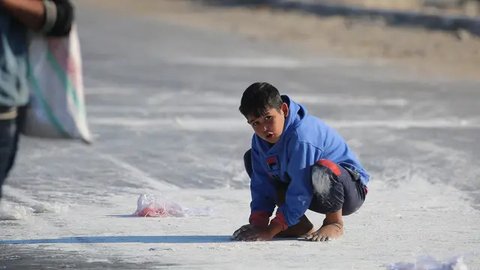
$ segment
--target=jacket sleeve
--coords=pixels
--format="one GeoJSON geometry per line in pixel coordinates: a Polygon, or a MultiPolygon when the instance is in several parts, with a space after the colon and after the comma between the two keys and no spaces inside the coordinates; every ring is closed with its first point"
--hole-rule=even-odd
{"type": "Polygon", "coordinates": [[[306,142],[293,142],[289,148],[290,154],[289,162],[287,165],[287,172],[292,179],[286,192],[285,202],[277,211],[275,220],[280,222],[283,221],[286,225],[291,226],[297,224],[302,216],[304,215],[310,205],[313,195],[313,188],[311,180],[311,167],[315,162],[317,160],[321,158],[322,151],[306,142]]]}
{"type": "Polygon", "coordinates": [[[249,220],[250,224],[265,227],[269,224],[269,218],[272,214],[275,207],[275,199],[276,193],[274,187],[269,178],[268,174],[262,168],[261,164],[262,160],[260,159],[257,151],[252,148],[252,167],[253,171],[250,185],[251,195],[252,199],[250,205],[251,210],[251,214],[249,220]]]}
{"type": "Polygon", "coordinates": [[[45,17],[44,24],[42,28],[42,32],[49,36],[64,36],[68,35],[71,29],[74,19],[74,8],[72,4],[69,0],[42,0],[45,8],[45,17]]]}

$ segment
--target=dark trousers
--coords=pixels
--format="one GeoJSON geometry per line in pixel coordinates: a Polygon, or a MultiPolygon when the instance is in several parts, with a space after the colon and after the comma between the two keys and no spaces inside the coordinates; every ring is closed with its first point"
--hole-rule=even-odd
{"type": "Polygon", "coordinates": [[[17,115],[16,108],[12,107],[4,107],[0,106],[0,200],[2,196],[2,187],[7,177],[9,172],[13,166],[17,150],[18,141],[19,137],[18,123],[19,119],[16,115],[17,115]]]}
{"type": "MultiPolygon", "coordinates": [[[[329,168],[324,168],[320,165],[316,164],[320,170],[324,169],[329,182],[326,192],[316,192],[312,183],[312,189],[314,189],[314,195],[311,203],[309,207],[310,210],[323,214],[332,213],[342,209],[342,215],[348,215],[353,213],[359,209],[365,200],[367,190],[355,173],[349,171],[341,166],[336,165],[340,171],[340,173],[337,177],[329,168]]],[[[289,184],[273,180],[277,193],[277,205],[280,205],[284,203],[286,191],[289,184]]],[[[249,176],[251,177],[253,171],[252,166],[251,149],[245,153],[244,158],[245,168],[249,176]]]]}

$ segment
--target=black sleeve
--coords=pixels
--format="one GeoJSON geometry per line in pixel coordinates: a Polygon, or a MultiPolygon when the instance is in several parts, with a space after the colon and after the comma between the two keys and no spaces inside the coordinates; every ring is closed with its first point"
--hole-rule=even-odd
{"type": "Polygon", "coordinates": [[[74,19],[74,8],[72,4],[69,0],[47,0],[51,6],[52,3],[56,8],[48,10],[50,9],[46,6],[45,22],[50,24],[45,33],[48,36],[64,36],[68,35],[71,29],[74,19]],[[52,12],[55,14],[48,14],[52,12]]]}

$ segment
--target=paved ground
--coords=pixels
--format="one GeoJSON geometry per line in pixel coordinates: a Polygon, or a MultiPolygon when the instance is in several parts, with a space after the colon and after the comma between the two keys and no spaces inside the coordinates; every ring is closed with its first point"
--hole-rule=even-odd
{"type": "MultiPolygon", "coordinates": [[[[83,51],[89,118],[96,142],[89,147],[73,142],[23,138],[18,162],[5,190],[6,201],[25,211],[15,220],[0,220],[0,267],[9,269],[74,268],[146,268],[209,269],[242,268],[263,269],[268,267],[318,269],[318,253],[324,254],[322,265],[330,269],[385,269],[385,264],[413,259],[418,255],[430,254],[441,260],[457,255],[465,255],[469,268],[479,268],[480,237],[476,232],[480,215],[479,174],[480,146],[476,143],[480,126],[479,81],[465,79],[464,74],[439,75],[446,70],[432,68],[431,58],[413,59],[429,69],[420,74],[403,66],[379,56],[371,43],[359,48],[371,48],[374,56],[365,58],[355,49],[351,55],[342,45],[348,29],[373,31],[370,22],[351,28],[337,28],[345,22],[340,18],[320,22],[309,16],[272,11],[268,9],[209,9],[179,1],[142,1],[133,6],[124,1],[77,1],[80,33],[83,51]],[[327,246],[295,241],[244,244],[228,242],[228,235],[238,226],[244,223],[248,210],[248,179],[243,170],[241,157],[249,144],[251,131],[237,110],[240,95],[245,87],[257,80],[269,81],[307,106],[312,114],[318,115],[341,132],[372,174],[371,196],[360,213],[349,218],[348,232],[344,240],[327,246]],[[164,194],[188,206],[213,206],[217,212],[214,216],[189,219],[136,219],[127,217],[134,211],[136,195],[147,192],[164,194]],[[338,30],[340,40],[322,46],[319,37],[312,37],[314,46],[303,43],[314,29],[321,30],[326,25],[338,30]],[[293,254],[299,260],[276,256],[278,251],[283,254],[293,254]],[[311,26],[305,34],[296,25],[311,26]]],[[[451,40],[442,33],[433,33],[446,40],[451,40]]],[[[413,36],[420,37],[422,32],[413,31],[413,36]]],[[[463,43],[453,43],[466,50],[463,43]]]]}
{"type": "MultiPolygon", "coordinates": [[[[133,6],[130,1],[119,0],[117,1],[104,1],[94,4],[99,8],[113,9],[119,12],[136,12],[145,16],[201,29],[208,29],[230,33],[240,34],[252,39],[267,40],[295,45],[298,50],[305,50],[313,53],[358,58],[374,63],[380,61],[387,61],[394,65],[403,66],[403,72],[443,78],[455,78],[478,79],[478,66],[480,66],[480,39],[463,31],[451,32],[426,30],[421,28],[401,27],[393,27],[383,20],[345,18],[341,16],[320,17],[312,14],[272,9],[264,5],[255,6],[238,4],[228,5],[211,3],[206,7],[202,3],[210,1],[160,1],[138,0],[133,6]]],[[[365,1],[357,1],[369,7],[381,7],[390,4],[390,8],[395,8],[398,1],[365,1]]],[[[404,2],[401,6],[410,7],[418,1],[411,1],[409,6],[404,2]]]]}

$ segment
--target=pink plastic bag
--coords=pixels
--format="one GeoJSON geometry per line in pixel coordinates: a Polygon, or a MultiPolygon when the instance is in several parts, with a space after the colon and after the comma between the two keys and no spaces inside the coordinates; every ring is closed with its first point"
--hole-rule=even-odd
{"type": "Polygon", "coordinates": [[[134,214],[135,216],[144,217],[181,217],[185,216],[184,209],[179,205],[174,202],[159,199],[152,195],[148,194],[141,194],[137,201],[137,209],[134,214]]]}

